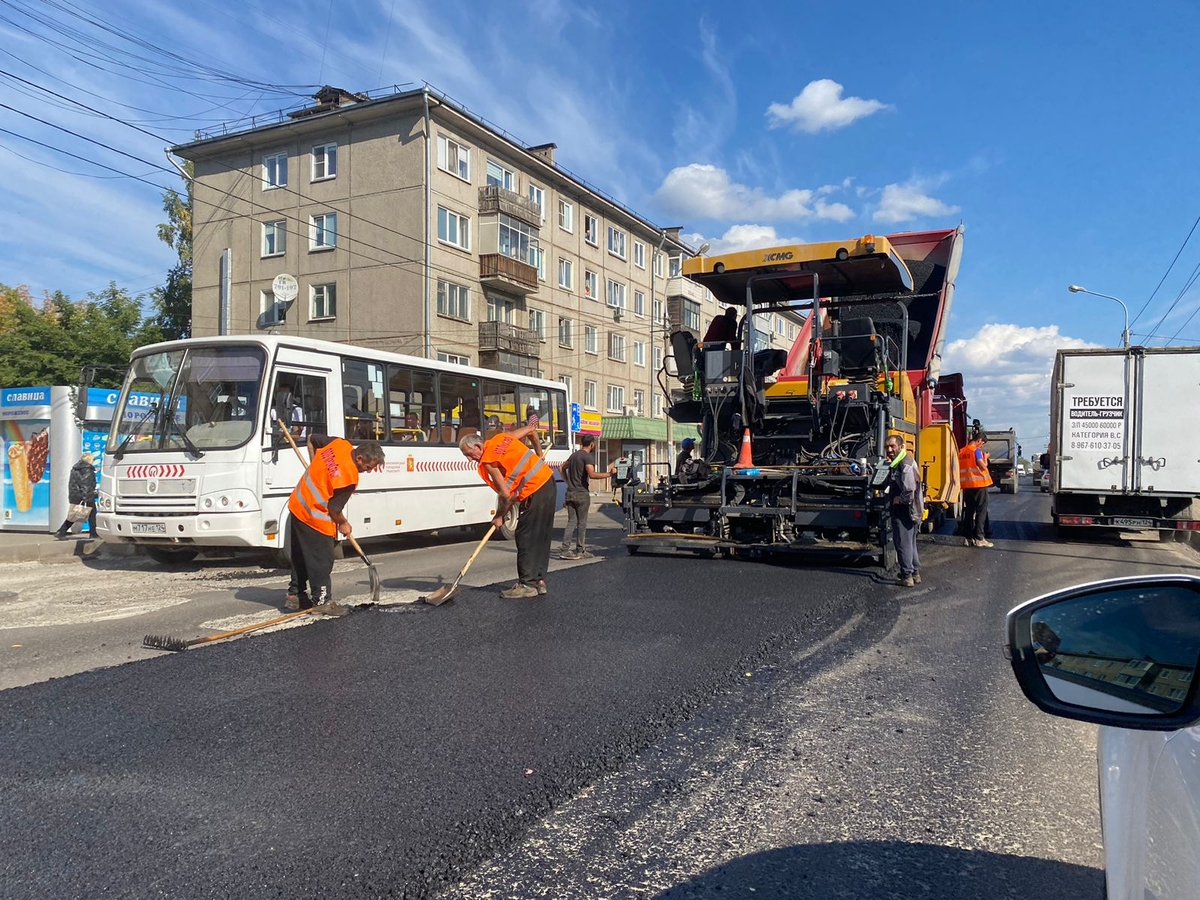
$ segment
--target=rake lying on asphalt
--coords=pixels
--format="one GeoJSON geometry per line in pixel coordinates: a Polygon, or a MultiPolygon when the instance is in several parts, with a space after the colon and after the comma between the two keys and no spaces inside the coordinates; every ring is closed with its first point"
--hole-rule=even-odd
{"type": "Polygon", "coordinates": [[[213,635],[189,640],[182,639],[169,636],[146,635],[143,640],[143,646],[148,648],[174,652],[185,650],[192,646],[221,640],[281,623],[293,618],[312,613],[311,609],[296,611],[269,620],[213,635]]]}

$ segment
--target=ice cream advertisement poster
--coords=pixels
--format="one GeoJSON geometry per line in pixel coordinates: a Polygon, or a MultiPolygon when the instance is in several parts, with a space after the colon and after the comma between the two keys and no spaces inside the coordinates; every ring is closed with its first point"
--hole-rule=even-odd
{"type": "Polygon", "coordinates": [[[50,497],[50,453],[48,420],[22,420],[2,419],[0,423],[1,448],[4,462],[3,477],[3,489],[0,495],[0,514],[4,525],[48,528],[50,497]]]}

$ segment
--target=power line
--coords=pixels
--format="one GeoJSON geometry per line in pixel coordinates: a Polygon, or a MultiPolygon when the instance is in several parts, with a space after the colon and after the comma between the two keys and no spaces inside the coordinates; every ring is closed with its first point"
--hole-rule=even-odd
{"type": "Polygon", "coordinates": [[[1200,217],[1197,217],[1187,236],[1155,289],[1134,318],[1130,323],[1130,328],[1134,325],[1140,316],[1145,310],[1167,278],[1184,249],[1187,245],[1200,222],[1200,217]]]}

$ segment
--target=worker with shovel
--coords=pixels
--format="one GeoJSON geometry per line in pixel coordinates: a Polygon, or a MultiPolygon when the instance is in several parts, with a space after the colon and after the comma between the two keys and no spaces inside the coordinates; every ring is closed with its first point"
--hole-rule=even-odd
{"type": "Polygon", "coordinates": [[[546,594],[545,576],[548,568],[557,493],[552,471],[542,458],[535,417],[527,425],[493,435],[486,440],[478,434],[469,434],[458,442],[463,455],[478,463],[479,474],[497,493],[497,508],[492,523],[496,528],[501,526],[507,512],[516,504],[520,504],[520,516],[516,532],[518,583],[500,594],[505,599],[530,598],[546,594]],[[533,439],[533,449],[524,442],[531,435],[533,439]]]}
{"type": "Polygon", "coordinates": [[[374,471],[382,467],[385,461],[384,453],[377,441],[369,440],[353,445],[347,440],[326,435],[310,435],[308,441],[311,462],[306,473],[289,497],[288,508],[291,515],[291,554],[292,576],[286,606],[290,609],[301,609],[313,606],[315,612],[333,616],[345,615],[347,609],[333,601],[331,579],[337,535],[352,536],[352,527],[341,510],[358,485],[360,473],[374,471]]]}

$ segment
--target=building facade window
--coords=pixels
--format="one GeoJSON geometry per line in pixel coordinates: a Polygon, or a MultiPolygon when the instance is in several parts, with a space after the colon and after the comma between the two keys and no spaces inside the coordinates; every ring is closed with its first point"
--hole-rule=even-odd
{"type": "Polygon", "coordinates": [[[337,213],[327,213],[325,214],[317,214],[310,217],[310,251],[328,250],[337,247],[337,213]]]}
{"type": "Polygon", "coordinates": [[[642,390],[633,390],[633,403],[637,416],[645,416],[645,392],[642,390]]]}
{"type": "Polygon", "coordinates": [[[545,311],[532,309],[528,311],[529,329],[535,331],[541,341],[546,341],[546,320],[545,311]]]}
{"type": "Polygon", "coordinates": [[[609,384],[607,388],[607,411],[615,413],[624,414],[624,387],[619,385],[609,384]]]}
{"type": "Polygon", "coordinates": [[[610,332],[609,350],[608,355],[610,359],[621,362],[626,362],[625,336],[618,332],[610,332]]]}
{"type": "Polygon", "coordinates": [[[470,292],[467,286],[439,279],[437,283],[437,314],[464,321],[470,321],[470,292]]]}
{"type": "Polygon", "coordinates": [[[569,291],[573,291],[573,263],[570,259],[559,258],[558,263],[558,286],[569,291]]]}
{"type": "Polygon", "coordinates": [[[336,317],[336,284],[332,283],[312,285],[310,289],[310,320],[329,319],[336,317]]]}
{"type": "Polygon", "coordinates": [[[645,343],[641,341],[633,341],[633,362],[635,366],[645,367],[646,362],[645,355],[645,343]]]}
{"type": "Polygon", "coordinates": [[[624,260],[626,257],[626,233],[610,225],[607,230],[608,236],[608,251],[612,254],[624,260]]]}
{"type": "Polygon", "coordinates": [[[615,309],[624,310],[626,302],[626,286],[622,283],[609,279],[607,283],[606,301],[608,306],[615,309]]]}
{"type": "Polygon", "coordinates": [[[684,328],[692,330],[699,331],[701,327],[701,310],[699,302],[688,300],[684,300],[682,304],[682,323],[684,328]]]}
{"type": "Polygon", "coordinates": [[[558,339],[560,347],[569,348],[573,348],[574,344],[574,323],[572,319],[567,317],[560,317],[558,324],[558,339]]]}
{"type": "Polygon", "coordinates": [[[288,157],[286,153],[277,153],[279,154],[264,155],[262,162],[262,181],[264,189],[269,189],[283,187],[288,184],[288,157]]]}
{"type": "Polygon", "coordinates": [[[666,323],[665,318],[665,310],[663,301],[656,298],[653,302],[653,307],[652,320],[654,324],[659,327],[665,327],[666,323]]]}
{"type": "Polygon", "coordinates": [[[262,230],[262,256],[267,257],[284,255],[286,251],[287,220],[275,220],[263,223],[262,230]]]}
{"type": "Polygon", "coordinates": [[[532,184],[528,186],[528,198],[538,206],[540,217],[543,222],[545,221],[545,193],[543,188],[532,184]]]}
{"type": "Polygon", "coordinates": [[[655,252],[653,254],[653,275],[658,278],[661,278],[663,274],[662,263],[662,254],[655,252]]]}
{"type": "Polygon", "coordinates": [[[490,158],[487,163],[487,184],[498,186],[510,191],[517,191],[517,181],[516,174],[504,165],[490,158]]]}
{"type": "Polygon", "coordinates": [[[505,299],[493,294],[487,294],[487,321],[491,322],[495,321],[512,324],[514,319],[515,305],[513,301],[505,299]]]}
{"type": "Polygon", "coordinates": [[[568,400],[569,402],[573,401],[573,396],[572,379],[570,375],[560,374],[557,379],[566,389],[568,396],[568,400]]]}
{"type": "Polygon", "coordinates": [[[652,354],[653,368],[656,373],[662,369],[663,357],[663,349],[657,346],[653,348],[652,354]]]}
{"type": "Polygon", "coordinates": [[[337,143],[329,143],[311,147],[311,178],[313,182],[332,179],[337,176],[337,143]]]}
{"type": "Polygon", "coordinates": [[[595,381],[585,380],[584,387],[583,405],[585,409],[594,410],[597,408],[597,384],[595,381]]]}
{"type": "Polygon", "coordinates": [[[652,400],[653,416],[659,418],[663,416],[663,398],[660,394],[655,393],[652,400]]]}
{"type": "Polygon", "coordinates": [[[645,244],[639,241],[635,241],[633,247],[634,253],[633,257],[635,266],[643,270],[646,268],[645,259],[645,254],[646,248],[645,244]]]}
{"type": "Polygon", "coordinates": [[[465,181],[470,182],[470,148],[445,135],[438,135],[438,159],[437,164],[440,169],[465,181]]]}
{"type": "Polygon", "coordinates": [[[538,247],[535,250],[536,265],[539,281],[546,282],[546,262],[545,253],[542,248],[538,247]]]}
{"type": "Polygon", "coordinates": [[[499,215],[498,252],[536,267],[538,263],[539,230],[535,227],[502,213],[499,215]]]}
{"type": "Polygon", "coordinates": [[[569,233],[573,233],[573,220],[574,208],[573,204],[567,201],[560,199],[558,202],[558,224],[561,229],[569,233]]]}
{"type": "Polygon", "coordinates": [[[437,351],[437,358],[439,361],[462,365],[470,365],[470,359],[468,356],[439,351],[437,351]]]}
{"type": "Polygon", "coordinates": [[[599,300],[598,287],[598,277],[597,273],[585,269],[584,280],[584,296],[590,299],[599,300]]]}
{"type": "Polygon", "coordinates": [[[584,218],[584,233],[585,241],[593,246],[599,246],[599,230],[597,217],[585,213],[584,218]]]}
{"type": "Polygon", "coordinates": [[[668,276],[672,278],[679,276],[681,274],[682,256],[676,254],[670,256],[669,259],[668,276]]]}
{"type": "Polygon", "coordinates": [[[645,294],[641,291],[635,291],[634,308],[635,315],[640,318],[644,318],[645,314],[645,294]]]}
{"type": "Polygon", "coordinates": [[[593,354],[598,354],[598,329],[592,325],[585,325],[584,329],[585,343],[584,348],[586,353],[593,354]]]}
{"type": "Polygon", "coordinates": [[[438,240],[464,250],[470,250],[470,219],[445,208],[446,207],[438,206],[438,240]]]}

